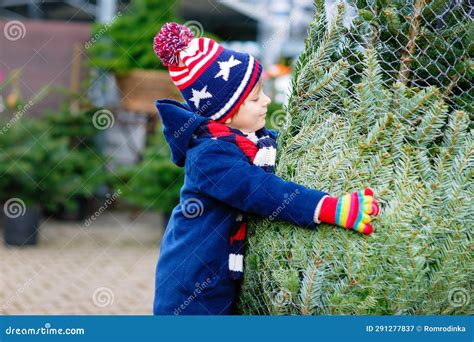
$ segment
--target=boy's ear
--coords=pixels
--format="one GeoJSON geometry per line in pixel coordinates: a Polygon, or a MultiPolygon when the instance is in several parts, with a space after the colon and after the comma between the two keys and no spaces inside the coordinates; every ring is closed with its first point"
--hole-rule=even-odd
{"type": "Polygon", "coordinates": [[[232,119],[231,117],[229,118],[225,121],[225,124],[227,124],[231,123],[232,119]]]}

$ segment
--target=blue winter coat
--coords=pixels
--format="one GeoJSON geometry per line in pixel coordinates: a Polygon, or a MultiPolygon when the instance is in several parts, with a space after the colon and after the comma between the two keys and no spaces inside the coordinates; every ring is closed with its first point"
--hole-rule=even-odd
{"type": "MultiPolygon", "coordinates": [[[[162,121],[164,135],[171,148],[172,160],[175,164],[185,168],[185,179],[180,194],[180,202],[173,210],[162,240],[156,271],[155,294],[153,311],[155,315],[198,314],[232,314],[233,307],[239,284],[228,277],[228,265],[231,230],[239,211],[285,221],[311,229],[317,228],[312,218],[317,204],[326,193],[310,189],[292,182],[286,181],[252,164],[235,144],[220,140],[205,138],[196,138],[193,132],[206,119],[192,112],[187,104],[169,99],[156,100],[156,105],[162,121]],[[287,197],[293,193],[298,194],[294,200],[288,202],[287,197]]],[[[275,139],[278,132],[272,130],[271,133],[275,139]]]]}

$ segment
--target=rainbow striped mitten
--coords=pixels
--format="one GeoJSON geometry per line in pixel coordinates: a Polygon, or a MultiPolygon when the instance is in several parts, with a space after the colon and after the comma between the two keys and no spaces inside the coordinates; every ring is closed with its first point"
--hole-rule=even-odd
{"type": "Polygon", "coordinates": [[[371,215],[376,216],[379,214],[380,210],[371,188],[367,188],[363,191],[354,192],[340,197],[336,197],[326,196],[323,200],[319,214],[319,221],[344,227],[348,229],[352,229],[367,235],[371,234],[373,232],[373,228],[369,223],[371,220],[371,215]]]}

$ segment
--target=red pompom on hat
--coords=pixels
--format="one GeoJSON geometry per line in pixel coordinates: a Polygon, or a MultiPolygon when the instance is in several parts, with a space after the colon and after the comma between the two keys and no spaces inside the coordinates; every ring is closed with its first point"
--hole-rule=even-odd
{"type": "Polygon", "coordinates": [[[219,122],[224,122],[238,111],[240,106],[257,83],[262,73],[262,67],[259,61],[248,53],[244,53],[225,48],[212,39],[204,37],[195,38],[191,29],[183,25],[172,22],[164,25],[154,38],[153,46],[155,52],[162,62],[167,67],[172,81],[179,90],[192,111],[198,114],[219,122]]]}
{"type": "Polygon", "coordinates": [[[179,52],[186,48],[194,35],[189,27],[173,22],[171,22],[164,25],[159,32],[154,38],[154,45],[153,47],[155,52],[165,66],[179,66],[179,52]]]}

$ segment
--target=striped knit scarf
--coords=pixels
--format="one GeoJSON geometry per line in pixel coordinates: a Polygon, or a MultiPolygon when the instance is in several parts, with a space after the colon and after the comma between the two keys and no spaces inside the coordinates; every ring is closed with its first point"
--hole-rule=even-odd
{"type": "MultiPolygon", "coordinates": [[[[266,172],[273,173],[276,156],[276,141],[270,135],[268,131],[265,127],[253,133],[246,134],[237,129],[232,128],[224,124],[209,120],[199,126],[195,132],[197,137],[204,137],[223,140],[236,144],[247,157],[250,163],[262,168],[266,172]]],[[[240,212],[235,219],[235,224],[231,232],[230,241],[229,268],[229,275],[231,279],[241,279],[243,276],[243,262],[246,232],[246,225],[248,218],[240,212]]]]}

